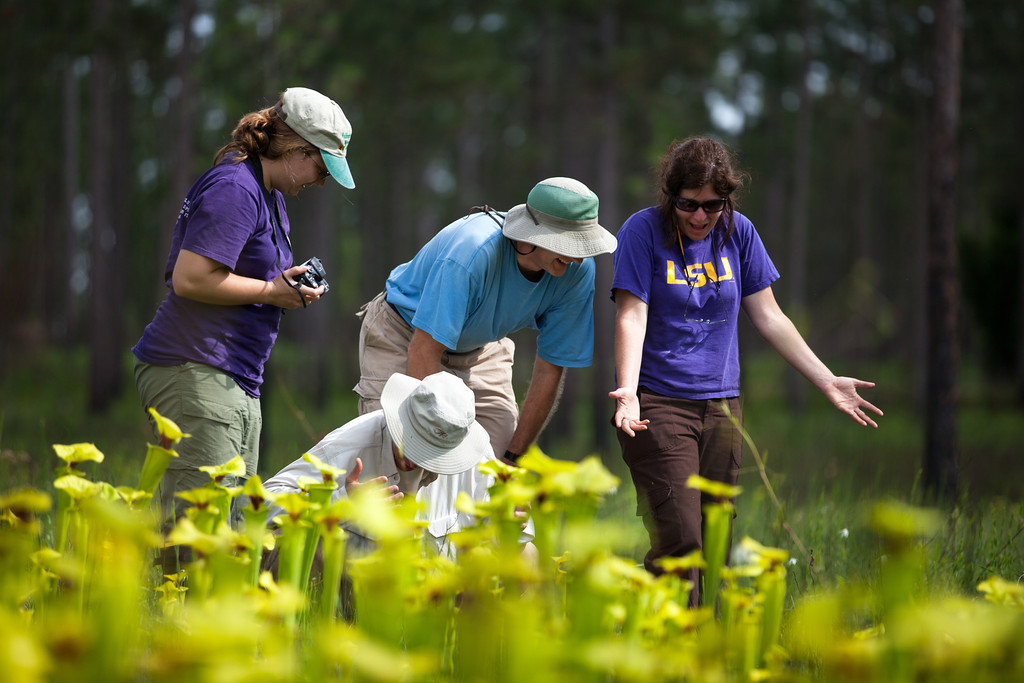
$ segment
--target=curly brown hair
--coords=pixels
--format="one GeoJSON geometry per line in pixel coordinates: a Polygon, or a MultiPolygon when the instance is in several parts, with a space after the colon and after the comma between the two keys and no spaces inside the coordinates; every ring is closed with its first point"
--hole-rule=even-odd
{"type": "Polygon", "coordinates": [[[228,153],[235,153],[234,163],[240,163],[251,156],[276,159],[295,152],[310,154],[319,150],[296,133],[285,123],[280,111],[281,100],[275,106],[245,114],[232,132],[232,140],[217,152],[214,159],[214,165],[219,164],[228,153]]]}
{"type": "Polygon", "coordinates": [[[678,226],[674,202],[682,190],[697,190],[710,183],[718,196],[726,199],[726,205],[716,227],[724,226],[725,230],[721,243],[726,242],[734,232],[734,212],[736,204],[735,198],[748,176],[744,172],[735,170],[731,153],[720,141],[709,137],[693,136],[680,141],[673,141],[661,161],[658,173],[660,181],[658,205],[665,229],[666,245],[676,242],[678,226]]]}

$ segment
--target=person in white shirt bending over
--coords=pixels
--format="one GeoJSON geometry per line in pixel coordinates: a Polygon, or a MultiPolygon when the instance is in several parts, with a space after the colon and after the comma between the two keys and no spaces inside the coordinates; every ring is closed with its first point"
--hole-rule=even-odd
{"type": "MultiPolygon", "coordinates": [[[[455,501],[460,491],[465,491],[475,500],[485,500],[494,479],[478,470],[479,463],[495,459],[487,432],[476,420],[474,394],[463,381],[451,373],[440,372],[419,380],[396,372],[388,380],[380,397],[382,408],[356,418],[333,431],[308,451],[326,464],[347,471],[346,482],[332,493],[332,502],[349,495],[357,487],[367,485],[378,486],[395,500],[405,495],[415,495],[426,507],[420,515],[427,523],[425,539],[434,551],[454,557],[454,548],[447,542],[447,535],[473,523],[473,516],[456,510],[455,501]]],[[[299,481],[301,477],[317,478],[321,476],[314,465],[300,457],[264,483],[266,490],[278,495],[300,490],[299,481]]],[[[356,525],[347,524],[349,551],[371,548],[374,540],[356,525]]],[[[522,541],[527,544],[532,538],[532,524],[527,523],[522,541]]],[[[279,507],[271,506],[270,519],[283,512],[279,507]]]]}

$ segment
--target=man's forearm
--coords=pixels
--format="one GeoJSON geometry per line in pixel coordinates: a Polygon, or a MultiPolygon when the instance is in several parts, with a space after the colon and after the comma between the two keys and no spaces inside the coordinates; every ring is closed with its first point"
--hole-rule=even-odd
{"type": "Polygon", "coordinates": [[[554,365],[536,356],[530,384],[520,412],[519,421],[508,447],[509,452],[516,455],[522,455],[538,437],[556,408],[562,389],[564,377],[564,368],[554,365]]]}
{"type": "Polygon", "coordinates": [[[441,357],[445,349],[443,345],[437,342],[426,332],[417,328],[414,332],[408,351],[407,374],[411,377],[421,380],[430,375],[441,371],[441,357]]]}

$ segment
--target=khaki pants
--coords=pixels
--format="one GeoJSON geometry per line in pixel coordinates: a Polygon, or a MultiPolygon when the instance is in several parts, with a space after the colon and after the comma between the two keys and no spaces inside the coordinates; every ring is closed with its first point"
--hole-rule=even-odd
{"type": "MultiPolygon", "coordinates": [[[[512,385],[512,371],[514,356],[514,343],[507,337],[466,353],[444,352],[441,359],[442,369],[460,377],[473,391],[476,398],[476,420],[487,430],[496,457],[500,457],[505,451],[518,422],[518,409],[512,385]]],[[[385,383],[393,373],[407,373],[408,350],[414,330],[385,299],[383,292],[361,308],[358,314],[362,319],[359,341],[360,381],[353,389],[360,397],[358,414],[362,415],[380,408],[380,397],[385,383]]]]}

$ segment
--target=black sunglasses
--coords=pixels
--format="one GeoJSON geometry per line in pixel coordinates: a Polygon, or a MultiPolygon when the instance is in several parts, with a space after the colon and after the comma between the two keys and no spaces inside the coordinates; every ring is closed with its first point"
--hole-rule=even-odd
{"type": "Polygon", "coordinates": [[[701,202],[691,199],[678,197],[674,199],[674,206],[681,211],[689,213],[696,212],[698,208],[702,208],[706,214],[711,214],[719,212],[724,209],[727,200],[723,198],[712,199],[701,202]]]}
{"type": "MultiPolygon", "coordinates": [[[[327,166],[321,164],[319,159],[313,162],[318,171],[319,175],[317,182],[325,180],[328,178],[332,177],[330,171],[325,167],[327,166]]],[[[303,151],[306,158],[310,158],[315,154],[320,157],[319,150],[312,151],[307,149],[303,151]]]]}

